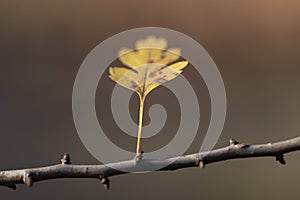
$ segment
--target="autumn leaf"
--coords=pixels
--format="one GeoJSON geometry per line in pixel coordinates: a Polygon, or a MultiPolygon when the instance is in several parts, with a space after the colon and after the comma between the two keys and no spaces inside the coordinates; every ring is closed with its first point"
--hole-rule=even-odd
{"type": "Polygon", "coordinates": [[[147,95],[154,89],[160,85],[177,77],[188,64],[187,61],[174,62],[180,58],[180,49],[166,49],[167,45],[166,39],[162,38],[155,38],[154,36],[150,36],[144,40],[138,40],[136,43],[136,50],[134,50],[123,48],[119,51],[119,60],[127,67],[109,67],[109,77],[120,85],[137,93],[140,99],[140,107],[139,124],[137,148],[137,153],[140,153],[140,140],[142,124],[144,102],[147,95]]]}

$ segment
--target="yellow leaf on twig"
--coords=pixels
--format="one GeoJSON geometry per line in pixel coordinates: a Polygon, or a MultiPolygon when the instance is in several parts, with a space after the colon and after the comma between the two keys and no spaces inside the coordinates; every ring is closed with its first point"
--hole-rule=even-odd
{"type": "Polygon", "coordinates": [[[155,38],[153,35],[143,40],[136,41],[136,50],[132,50],[127,48],[124,48],[119,51],[119,60],[127,67],[109,67],[109,77],[120,85],[131,90],[132,90],[138,94],[140,98],[140,107],[139,124],[137,148],[137,152],[140,153],[140,141],[143,113],[143,106],[146,96],[155,88],[164,83],[177,77],[182,71],[182,69],[188,65],[187,61],[174,62],[180,58],[180,49],[176,48],[166,50],[167,42],[164,38],[155,38]]]}

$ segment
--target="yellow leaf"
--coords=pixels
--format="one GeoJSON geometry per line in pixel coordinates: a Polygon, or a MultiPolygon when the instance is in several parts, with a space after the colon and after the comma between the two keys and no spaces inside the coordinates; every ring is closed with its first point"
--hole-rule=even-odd
{"type": "Polygon", "coordinates": [[[141,153],[140,145],[143,116],[144,102],[146,97],[149,93],[160,85],[177,77],[188,64],[188,61],[181,61],[173,63],[180,58],[180,49],[175,48],[166,50],[167,42],[164,38],[155,38],[153,35],[143,40],[136,41],[136,50],[132,50],[127,48],[122,48],[119,52],[119,60],[128,67],[109,67],[109,77],[120,85],[131,90],[132,90],[138,94],[140,98],[139,121],[137,143],[137,153],[141,153]]]}

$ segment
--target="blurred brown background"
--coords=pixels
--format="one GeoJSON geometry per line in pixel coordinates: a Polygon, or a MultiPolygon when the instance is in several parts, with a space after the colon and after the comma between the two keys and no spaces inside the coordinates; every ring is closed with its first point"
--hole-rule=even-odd
{"type": "MultiPolygon", "coordinates": [[[[223,78],[227,92],[228,104],[227,120],[217,147],[226,145],[229,138],[233,137],[249,143],[260,143],[285,139],[299,136],[299,120],[300,60],[299,56],[300,48],[300,2],[293,0],[264,0],[242,1],[235,0],[219,1],[214,0],[204,1],[176,1],[172,0],[158,1],[114,0],[106,1],[6,1],[0,2],[0,52],[0,170],[40,166],[57,163],[64,152],[70,152],[74,164],[95,164],[99,163],[87,151],[79,139],[73,122],[71,100],[73,83],[78,69],[86,55],[100,42],[113,35],[131,28],[150,26],[170,28],[185,33],[199,42],[207,50],[218,66],[223,78]]],[[[287,165],[283,167],[270,158],[235,160],[210,165],[204,170],[194,169],[186,169],[174,172],[126,175],[112,178],[112,190],[106,191],[98,180],[53,180],[39,183],[30,189],[22,185],[14,193],[6,188],[0,188],[0,199],[85,199],[184,199],[230,199],[234,198],[253,199],[300,199],[300,192],[298,186],[300,161],[298,152],[286,155],[287,165]]],[[[116,136],[113,140],[119,145],[132,151],[135,147],[135,140],[131,137],[118,140],[116,136]]],[[[111,115],[104,109],[109,106],[109,101],[101,100],[106,94],[97,94],[97,101],[103,101],[96,107],[99,114],[111,115]]],[[[190,79],[194,87],[205,90],[200,77],[191,77],[192,67],[183,74],[190,79]]],[[[122,137],[111,120],[103,123],[122,137]]],[[[113,83],[107,79],[103,78],[108,91],[113,87],[113,83]]],[[[135,113],[136,98],[132,97],[131,111],[135,113]]],[[[160,141],[168,142],[168,135],[165,140],[163,134],[159,134],[160,141]]],[[[153,92],[153,101],[158,101],[158,94],[153,92]]],[[[162,102],[170,110],[176,110],[166,102],[162,102]]],[[[172,97],[162,88],[161,92],[172,97]]],[[[197,150],[196,143],[190,150],[197,150]]],[[[208,103],[204,97],[200,102],[208,103]]],[[[178,122],[175,116],[173,124],[178,122]]]]}

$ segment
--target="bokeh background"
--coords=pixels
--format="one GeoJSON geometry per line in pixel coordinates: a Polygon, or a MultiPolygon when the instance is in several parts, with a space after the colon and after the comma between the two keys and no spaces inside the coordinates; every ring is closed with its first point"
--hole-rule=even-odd
{"type": "MultiPolygon", "coordinates": [[[[200,1],[193,0],[179,1],[172,0],[158,1],[125,0],[97,1],[21,1],[0,1],[0,135],[0,170],[41,166],[58,163],[64,151],[70,153],[74,164],[99,164],[85,148],[78,137],[72,118],[72,89],[76,74],[83,60],[93,48],[108,37],[131,28],[154,26],[169,28],[185,33],[203,45],[218,66],[223,78],[227,93],[228,109],[225,127],[216,147],[226,146],[230,137],[249,143],[262,143],[281,140],[299,136],[300,67],[300,2],[293,0],[264,0],[242,1],[235,0],[219,1],[214,0],[200,1]]],[[[203,170],[195,168],[185,169],[173,172],[162,172],[147,174],[135,174],[113,177],[111,190],[106,191],[98,180],[74,179],[54,180],[38,183],[30,189],[21,184],[16,191],[0,188],[0,199],[121,199],[181,199],[185,198],[210,199],[230,199],[234,198],[253,199],[300,199],[300,193],[298,185],[300,160],[297,152],[286,155],[287,165],[283,167],[271,158],[239,159],[209,165],[203,170]]],[[[101,125],[105,125],[109,137],[118,145],[128,150],[135,150],[135,139],[127,136],[114,124],[111,114],[106,108],[110,106],[110,92],[115,84],[104,76],[98,85],[104,89],[97,93],[97,110],[101,125]]],[[[179,108],[171,93],[163,87],[154,92],[147,103],[146,110],[154,103],[162,103],[172,117],[168,120],[163,132],[143,143],[145,150],[154,150],[170,140],[178,122],[177,112],[179,108]]],[[[183,73],[191,82],[199,98],[203,121],[196,140],[187,153],[197,151],[209,118],[209,102],[205,85],[200,76],[196,76],[191,66],[183,73]]],[[[137,99],[134,95],[129,106],[133,119],[137,119],[136,111],[137,99]]],[[[146,123],[150,122],[146,115],[146,123]]]]}

